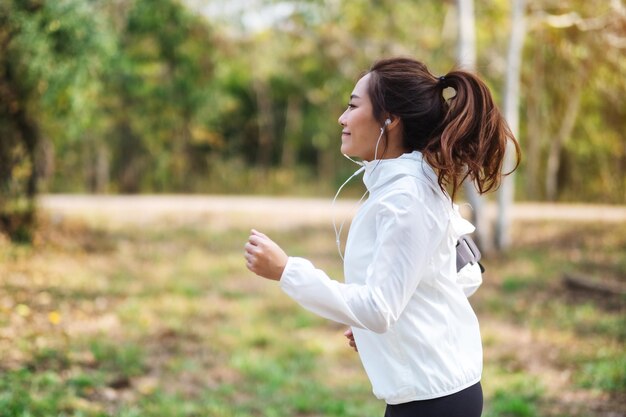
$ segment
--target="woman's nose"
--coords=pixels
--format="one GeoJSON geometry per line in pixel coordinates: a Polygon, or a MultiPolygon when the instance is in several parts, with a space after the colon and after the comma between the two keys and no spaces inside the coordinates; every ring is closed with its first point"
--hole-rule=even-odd
{"type": "Polygon", "coordinates": [[[341,126],[345,126],[345,120],[344,115],[345,117],[345,111],[339,116],[338,121],[338,122],[341,126]]]}

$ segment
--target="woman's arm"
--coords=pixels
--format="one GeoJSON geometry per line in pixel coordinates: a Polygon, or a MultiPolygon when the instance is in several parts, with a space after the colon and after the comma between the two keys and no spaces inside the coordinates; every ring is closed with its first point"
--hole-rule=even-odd
{"type": "Polygon", "coordinates": [[[289,257],[283,265],[286,256],[281,248],[264,235],[254,232],[245,248],[248,268],[254,272],[267,278],[280,280],[281,288],[291,297],[307,309],[321,316],[341,323],[382,333],[398,320],[420,281],[428,261],[443,235],[431,211],[413,197],[405,194],[395,194],[380,202],[376,220],[376,241],[371,262],[367,270],[365,284],[345,284],[331,279],[322,271],[314,267],[312,263],[303,258],[289,257]]]}

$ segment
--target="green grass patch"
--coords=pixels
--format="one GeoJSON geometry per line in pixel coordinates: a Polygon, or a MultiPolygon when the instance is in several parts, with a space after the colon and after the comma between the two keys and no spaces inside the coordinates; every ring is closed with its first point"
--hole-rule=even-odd
{"type": "Polygon", "coordinates": [[[128,343],[116,343],[108,341],[104,338],[91,341],[90,346],[90,350],[99,368],[106,370],[110,374],[126,377],[141,375],[145,368],[145,353],[139,345],[128,343]]]}
{"type": "Polygon", "coordinates": [[[581,387],[588,388],[593,388],[616,393],[622,393],[626,392],[626,358],[623,353],[618,356],[611,356],[594,360],[584,364],[578,374],[578,380],[581,387]]]}
{"type": "MultiPolygon", "coordinates": [[[[356,354],[347,347],[342,327],[305,311],[281,292],[276,283],[260,279],[245,269],[242,250],[249,230],[212,230],[200,222],[184,224],[163,222],[150,227],[127,227],[119,230],[75,224],[44,232],[35,247],[0,242],[0,322],[12,341],[0,338],[0,416],[138,416],[287,417],[358,417],[383,415],[385,405],[373,397],[369,383],[356,354]]],[[[485,259],[488,268],[483,287],[470,299],[483,325],[485,352],[485,417],[594,417],[590,414],[572,412],[558,401],[562,392],[583,390],[592,400],[605,401],[626,389],[626,373],[624,309],[610,307],[598,297],[570,293],[561,283],[562,272],[580,270],[599,279],[618,279],[623,274],[626,225],[577,226],[574,234],[572,224],[519,224],[515,247],[505,256],[485,259]],[[554,387],[550,381],[564,372],[572,373],[571,380],[554,387]]],[[[307,227],[293,230],[266,231],[294,255],[304,255],[337,279],[343,278],[330,226],[326,228],[307,227]]]]}
{"type": "Polygon", "coordinates": [[[536,378],[521,372],[503,372],[502,368],[495,367],[493,363],[487,367],[487,377],[485,383],[488,388],[496,387],[494,392],[488,391],[487,394],[484,417],[537,417],[541,416],[540,410],[542,401],[544,397],[544,389],[541,383],[536,378]]]}
{"type": "Polygon", "coordinates": [[[507,293],[514,293],[525,289],[533,285],[525,278],[512,277],[508,277],[503,280],[502,286],[502,290],[507,293]]]}

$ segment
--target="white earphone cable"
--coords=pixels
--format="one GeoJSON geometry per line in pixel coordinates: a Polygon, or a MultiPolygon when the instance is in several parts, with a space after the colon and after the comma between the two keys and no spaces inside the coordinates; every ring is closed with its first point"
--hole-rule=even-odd
{"type": "MultiPolygon", "coordinates": [[[[341,248],[341,233],[347,219],[344,219],[338,230],[336,223],[335,210],[336,201],[341,191],[350,180],[365,170],[365,163],[356,161],[344,153],[343,155],[348,159],[356,164],[362,166],[346,180],[339,188],[333,199],[331,206],[332,218],[336,241],[337,249],[340,257],[343,262],[344,258],[341,248]]],[[[381,127],[381,131],[376,143],[375,149],[374,160],[377,160],[377,155],[379,144],[384,132],[385,127],[389,124],[389,119],[387,119],[383,127],[381,127]]],[[[355,206],[359,206],[370,190],[366,190],[365,192],[357,202],[355,206]]],[[[372,169],[372,173],[378,166],[381,160],[378,160],[375,167],[372,169]]]]}

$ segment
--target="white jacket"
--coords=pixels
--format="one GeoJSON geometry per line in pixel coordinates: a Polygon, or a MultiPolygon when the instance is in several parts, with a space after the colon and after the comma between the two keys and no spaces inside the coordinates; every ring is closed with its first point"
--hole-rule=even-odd
{"type": "Polygon", "coordinates": [[[473,231],[473,226],[461,217],[449,198],[437,186],[435,173],[416,150],[399,158],[366,162],[364,181],[371,195],[360,208],[352,222],[346,246],[344,267],[345,283],[333,280],[306,259],[290,257],[280,281],[281,289],[305,308],[323,317],[352,326],[360,357],[371,382],[375,396],[391,404],[396,404],[439,397],[457,392],[479,382],[482,370],[482,351],[478,321],[457,279],[455,245],[459,236],[473,231]]]}

